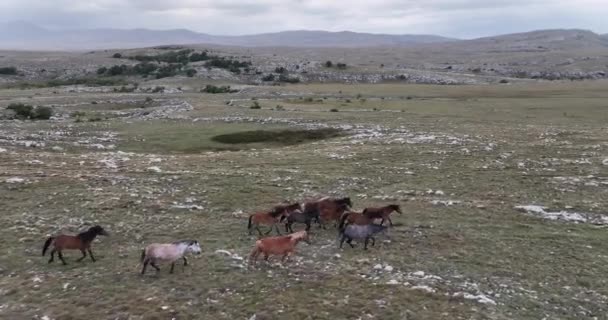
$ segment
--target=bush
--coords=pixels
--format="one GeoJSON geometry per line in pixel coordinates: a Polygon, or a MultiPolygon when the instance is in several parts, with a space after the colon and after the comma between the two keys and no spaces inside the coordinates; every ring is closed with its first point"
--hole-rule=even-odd
{"type": "Polygon", "coordinates": [[[265,76],[263,76],[261,80],[267,82],[274,81],[275,79],[275,78],[274,74],[269,74],[265,76]]]}
{"type": "Polygon", "coordinates": [[[9,105],[6,109],[13,110],[16,114],[17,118],[25,120],[25,119],[38,120],[47,120],[51,118],[53,114],[53,108],[44,106],[39,106],[35,108],[32,106],[19,103],[15,103],[9,105]]]}
{"type": "Polygon", "coordinates": [[[107,70],[107,74],[110,76],[122,75],[125,74],[128,69],[128,67],[127,66],[123,64],[124,65],[116,65],[111,67],[107,70]]]}
{"type": "Polygon", "coordinates": [[[164,86],[156,86],[156,87],[152,89],[152,93],[160,93],[164,92],[165,88],[164,86]]]}
{"type": "Polygon", "coordinates": [[[504,84],[506,84],[510,82],[506,79],[501,79],[499,82],[499,83],[504,84]]]}
{"type": "Polygon", "coordinates": [[[333,67],[333,63],[331,61],[327,61],[325,64],[325,67],[329,68],[333,67]]]}
{"type": "Polygon", "coordinates": [[[286,68],[282,67],[276,67],[275,69],[275,73],[279,73],[280,74],[285,73],[287,72],[286,68]]]}
{"type": "Polygon", "coordinates": [[[122,54],[120,53],[116,53],[111,57],[119,59],[122,58],[122,54]]]}
{"type": "Polygon", "coordinates": [[[108,69],[107,67],[101,67],[97,69],[97,74],[99,75],[103,75],[107,73],[108,69]]]}
{"type": "Polygon", "coordinates": [[[286,109],[281,105],[277,105],[275,108],[275,110],[279,111],[283,111],[286,109]]]}
{"type": "Polygon", "coordinates": [[[300,79],[296,77],[289,77],[289,76],[285,74],[281,74],[279,77],[279,81],[281,82],[292,83],[299,83],[300,81],[300,79]]]}
{"type": "Polygon", "coordinates": [[[14,67],[0,67],[0,74],[7,75],[16,75],[17,73],[17,69],[14,67]]]}
{"type": "Polygon", "coordinates": [[[189,77],[195,77],[193,76],[198,73],[197,72],[195,69],[189,69],[187,70],[186,71],[186,75],[189,77]]]}
{"type": "Polygon", "coordinates": [[[261,108],[260,104],[256,101],[254,101],[254,102],[250,108],[251,109],[261,109],[261,108]]]}
{"type": "Polygon", "coordinates": [[[43,106],[39,106],[34,109],[34,110],[31,116],[31,119],[36,120],[49,120],[53,115],[53,110],[51,107],[43,106]]]}
{"type": "Polygon", "coordinates": [[[347,65],[343,63],[339,63],[336,65],[338,69],[346,69],[347,67],[347,65]]]}
{"type": "Polygon", "coordinates": [[[333,108],[329,110],[331,111],[329,112],[339,112],[339,110],[335,108],[333,108]]]}
{"type": "Polygon", "coordinates": [[[21,103],[14,103],[9,105],[6,109],[14,111],[18,119],[29,119],[31,116],[33,109],[34,108],[30,105],[26,105],[21,103]]]}
{"type": "Polygon", "coordinates": [[[234,90],[229,86],[222,86],[206,85],[206,87],[202,89],[201,88],[201,92],[214,94],[229,93],[233,93],[238,92],[238,90],[234,90]]]}

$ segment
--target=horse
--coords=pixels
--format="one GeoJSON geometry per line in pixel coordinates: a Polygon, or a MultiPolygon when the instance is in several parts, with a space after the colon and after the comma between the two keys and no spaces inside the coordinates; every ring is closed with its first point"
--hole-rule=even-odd
{"type": "Polygon", "coordinates": [[[338,221],[345,210],[352,206],[351,198],[347,197],[339,199],[335,199],[326,197],[316,201],[312,201],[304,204],[304,211],[309,215],[315,216],[317,221],[322,226],[320,227],[325,228],[324,224],[330,221],[334,221],[336,226],[338,225],[338,221]]]}
{"type": "Polygon", "coordinates": [[[311,244],[309,238],[308,231],[300,231],[284,236],[269,237],[257,240],[251,253],[249,259],[249,264],[255,264],[260,253],[264,254],[264,260],[268,261],[270,255],[282,255],[281,261],[284,262],[286,258],[294,253],[296,245],[301,241],[311,244]]]}
{"type": "Polygon", "coordinates": [[[170,274],[174,272],[175,262],[181,258],[184,262],[184,267],[188,265],[188,262],[185,256],[186,252],[191,252],[195,254],[200,254],[201,250],[199,242],[195,240],[184,240],[171,243],[166,243],[162,244],[158,243],[151,244],[142,250],[140,261],[143,265],[141,274],[144,275],[148,264],[155,268],[157,272],[161,270],[156,263],[160,261],[164,261],[171,262],[170,274]]]}
{"type": "Polygon", "coordinates": [[[367,208],[363,210],[363,215],[367,216],[368,218],[373,220],[376,219],[382,219],[380,225],[382,225],[385,220],[389,220],[390,226],[393,226],[392,220],[390,218],[390,214],[394,211],[399,212],[397,213],[402,214],[401,209],[400,211],[400,206],[395,204],[391,204],[383,207],[377,208],[367,208]]]}
{"type": "Polygon", "coordinates": [[[364,225],[372,223],[373,220],[369,218],[361,213],[360,212],[346,211],[342,216],[340,220],[340,225],[344,225],[345,221],[349,224],[364,225]]]}
{"type": "Polygon", "coordinates": [[[253,227],[255,227],[261,237],[262,233],[258,225],[269,225],[270,229],[264,234],[267,235],[272,231],[273,227],[276,229],[277,234],[281,235],[281,233],[276,223],[282,222],[286,216],[290,215],[293,211],[301,210],[301,207],[299,203],[295,203],[290,205],[283,205],[275,206],[271,211],[267,212],[260,212],[249,215],[248,226],[249,235],[251,235],[253,227]]]}
{"type": "Polygon", "coordinates": [[[82,261],[86,256],[87,250],[92,261],[96,261],[91,250],[91,244],[98,235],[110,236],[101,226],[97,225],[90,228],[86,231],[82,232],[75,236],[61,234],[53,237],[49,237],[45,242],[42,251],[42,255],[43,257],[51,244],[53,244],[53,248],[50,253],[50,258],[47,263],[52,263],[54,260],[54,255],[56,251],[61,262],[62,261],[63,265],[67,264],[63,257],[62,250],[80,250],[82,254],[81,258],[77,259],[78,262],[82,261]]]}
{"type": "Polygon", "coordinates": [[[306,211],[295,211],[288,215],[285,219],[285,232],[294,232],[291,226],[295,223],[304,223],[306,226],[305,230],[308,231],[310,230],[312,221],[314,220],[318,221],[319,217],[315,211],[310,210],[306,211]]]}
{"type": "Polygon", "coordinates": [[[353,239],[365,239],[364,244],[364,250],[366,250],[370,239],[373,247],[375,244],[375,240],[374,235],[375,235],[381,232],[384,232],[389,228],[386,226],[379,225],[371,223],[366,225],[358,225],[354,224],[343,226],[341,226],[340,233],[341,236],[339,248],[343,248],[342,247],[345,240],[353,249],[354,245],[351,243],[353,239]]]}

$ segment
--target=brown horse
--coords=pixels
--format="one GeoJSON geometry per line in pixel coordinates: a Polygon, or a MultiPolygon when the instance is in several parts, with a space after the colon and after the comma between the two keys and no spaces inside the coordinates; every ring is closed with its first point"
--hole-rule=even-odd
{"type": "Polygon", "coordinates": [[[249,263],[251,264],[255,264],[260,253],[264,254],[264,260],[268,261],[270,255],[282,255],[281,261],[284,262],[286,258],[294,253],[296,245],[301,241],[303,241],[310,244],[309,237],[307,231],[300,231],[284,236],[268,237],[256,241],[254,248],[250,254],[249,263]]]}
{"type": "Polygon", "coordinates": [[[347,224],[366,225],[371,223],[373,219],[371,219],[359,212],[350,211],[346,211],[342,216],[340,220],[342,225],[346,222],[347,224]]]}
{"type": "Polygon", "coordinates": [[[399,205],[392,204],[383,207],[377,208],[371,207],[373,208],[367,208],[363,210],[363,214],[367,217],[372,220],[377,219],[382,219],[380,225],[382,225],[385,220],[389,220],[390,226],[393,226],[392,220],[390,218],[390,214],[395,211],[402,215],[399,205]]]}
{"type": "Polygon", "coordinates": [[[325,228],[325,223],[332,221],[334,221],[336,227],[340,218],[345,211],[350,207],[352,207],[352,203],[349,197],[337,199],[326,197],[316,201],[308,202],[304,204],[304,212],[316,217],[317,221],[320,223],[321,227],[325,228]]]}
{"type": "Polygon", "coordinates": [[[260,212],[249,215],[248,226],[249,234],[252,235],[252,229],[255,227],[261,237],[262,233],[259,227],[261,225],[266,225],[271,227],[266,234],[267,235],[272,231],[273,227],[276,229],[277,234],[281,234],[277,224],[283,220],[287,216],[293,212],[297,210],[301,210],[301,207],[299,203],[295,203],[290,205],[283,205],[275,206],[271,211],[267,212],[260,212]]]}
{"type": "Polygon", "coordinates": [[[50,245],[53,244],[53,249],[50,253],[51,256],[48,263],[54,262],[54,253],[57,252],[59,258],[65,266],[67,264],[64,259],[62,253],[63,250],[80,250],[83,256],[76,261],[82,261],[86,256],[86,252],[88,251],[90,257],[93,262],[96,261],[91,250],[91,244],[97,235],[102,235],[107,236],[109,235],[101,226],[97,225],[90,228],[86,231],[82,232],[75,236],[67,235],[60,235],[53,237],[49,237],[46,241],[43,248],[42,256],[44,256],[50,245]]]}

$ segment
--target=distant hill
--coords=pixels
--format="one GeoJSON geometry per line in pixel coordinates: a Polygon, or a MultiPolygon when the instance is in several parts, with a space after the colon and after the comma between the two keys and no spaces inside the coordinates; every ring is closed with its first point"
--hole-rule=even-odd
{"type": "Polygon", "coordinates": [[[176,44],[208,44],[255,47],[265,46],[270,47],[361,47],[384,46],[407,46],[415,44],[421,44],[454,41],[454,39],[431,35],[391,35],[348,32],[306,31],[291,31],[239,36],[218,36],[195,32],[186,29],[164,30],[134,29],[92,29],[52,31],[27,22],[13,22],[0,26],[0,49],[57,50],[77,50],[115,48],[132,48],[176,44]]]}

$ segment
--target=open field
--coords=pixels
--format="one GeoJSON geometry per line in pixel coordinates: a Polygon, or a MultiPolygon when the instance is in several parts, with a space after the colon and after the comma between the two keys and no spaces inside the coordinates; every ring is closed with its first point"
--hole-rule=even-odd
{"type": "Polygon", "coordinates": [[[193,79],[180,93],[73,92],[50,88],[0,91],[0,110],[13,102],[53,106],[59,119],[47,121],[0,121],[0,225],[0,319],[549,319],[605,319],[608,312],[608,139],[608,82],[562,82],[509,85],[464,86],[308,84],[270,87],[234,85],[239,94],[199,94],[202,84],[193,79]],[[366,252],[361,247],[337,249],[335,229],[322,230],[313,225],[312,245],[301,244],[294,259],[282,266],[277,260],[251,268],[245,259],[257,237],[246,234],[247,215],[287,200],[295,201],[327,195],[352,197],[355,209],[393,203],[401,205],[404,215],[394,214],[395,227],[366,252]],[[195,238],[200,241],[204,253],[189,260],[191,265],[170,275],[165,264],[159,274],[139,275],[138,256],[146,243],[195,238]],[[93,249],[99,261],[75,262],[80,253],[66,253],[67,267],[39,255],[45,238],[59,232],[77,232],[92,224],[102,224],[112,235],[95,241],[93,249]],[[265,141],[252,141],[250,131],[267,130],[265,141]],[[222,143],[214,136],[231,135],[232,142],[243,138],[247,143],[222,143]]]}

